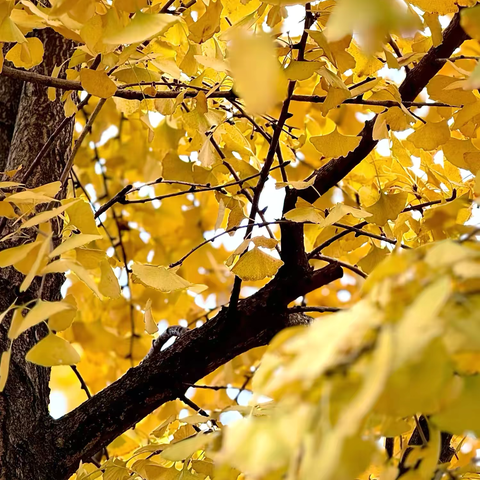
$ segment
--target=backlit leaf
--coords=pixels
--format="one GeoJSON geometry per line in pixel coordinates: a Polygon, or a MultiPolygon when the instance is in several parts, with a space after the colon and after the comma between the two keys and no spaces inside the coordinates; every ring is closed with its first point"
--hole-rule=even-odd
{"type": "Polygon", "coordinates": [[[102,71],[87,69],[82,69],[80,72],[80,78],[82,86],[86,91],[92,95],[103,98],[109,98],[116,92],[117,88],[115,84],[108,76],[106,72],[102,71]]]}
{"type": "Polygon", "coordinates": [[[19,337],[18,336],[31,327],[36,325],[41,322],[46,320],[51,316],[67,310],[72,310],[73,306],[65,302],[50,302],[39,300],[23,319],[20,324],[16,325],[15,329],[10,328],[8,337],[13,340],[19,337]]]}
{"type": "Polygon", "coordinates": [[[336,128],[333,132],[327,135],[319,136],[315,136],[310,139],[315,148],[325,157],[330,158],[334,158],[344,156],[357,147],[360,142],[360,137],[348,136],[340,134],[336,128]]]}
{"type": "Polygon", "coordinates": [[[80,361],[80,356],[78,353],[70,343],[57,335],[50,333],[41,340],[31,349],[26,354],[26,360],[41,366],[50,367],[58,365],[74,365],[80,361]]]}
{"type": "Polygon", "coordinates": [[[133,18],[123,29],[112,34],[103,39],[103,42],[107,44],[121,44],[125,43],[130,44],[137,43],[162,34],[169,28],[178,21],[178,18],[172,15],[166,14],[148,14],[138,11],[133,18]]]}
{"type": "Polygon", "coordinates": [[[367,220],[368,222],[377,224],[377,225],[381,226],[386,224],[388,220],[395,220],[404,208],[408,197],[407,193],[401,192],[394,194],[387,194],[382,192],[378,201],[373,205],[365,209],[372,215],[367,220]]]}
{"type": "Polygon", "coordinates": [[[261,280],[265,278],[274,276],[278,270],[283,264],[283,262],[265,253],[257,247],[256,247],[243,255],[238,261],[232,269],[232,272],[243,280],[250,280],[252,281],[261,280]]]}
{"type": "Polygon", "coordinates": [[[161,266],[134,264],[132,268],[134,282],[140,283],[148,287],[164,292],[169,292],[186,289],[194,285],[182,278],[174,272],[174,270],[161,266]]]}

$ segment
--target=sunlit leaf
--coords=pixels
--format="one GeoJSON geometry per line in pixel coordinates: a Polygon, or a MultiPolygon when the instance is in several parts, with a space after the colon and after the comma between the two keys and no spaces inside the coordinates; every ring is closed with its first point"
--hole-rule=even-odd
{"type": "Polygon", "coordinates": [[[357,147],[360,142],[360,137],[346,136],[339,133],[336,128],[333,132],[327,135],[319,136],[315,136],[311,138],[311,142],[315,147],[323,156],[328,158],[345,156],[346,155],[357,147]]]}
{"type": "Polygon", "coordinates": [[[54,334],[50,333],[41,340],[31,349],[27,353],[25,357],[27,361],[43,366],[48,367],[59,365],[72,365],[78,363],[80,360],[80,356],[70,343],[54,334]]]}
{"type": "Polygon", "coordinates": [[[131,44],[144,41],[152,37],[160,35],[178,21],[178,18],[172,15],[166,14],[148,14],[138,11],[133,18],[123,29],[112,34],[103,39],[103,42],[107,44],[122,44],[124,43],[131,44]]]}
{"type": "Polygon", "coordinates": [[[242,256],[232,269],[232,272],[243,280],[249,280],[253,281],[257,280],[261,280],[265,278],[274,276],[278,270],[283,264],[283,262],[265,253],[257,247],[255,247],[242,256]]]}
{"type": "Polygon", "coordinates": [[[108,76],[106,72],[102,71],[87,69],[82,69],[80,72],[80,78],[82,86],[86,91],[92,95],[103,98],[109,98],[116,92],[117,88],[115,84],[108,76]]]}

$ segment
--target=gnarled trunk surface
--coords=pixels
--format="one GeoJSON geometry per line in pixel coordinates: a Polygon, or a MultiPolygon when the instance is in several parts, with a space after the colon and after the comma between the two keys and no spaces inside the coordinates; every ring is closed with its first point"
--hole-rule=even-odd
{"type": "MultiPolygon", "coordinates": [[[[50,478],[48,460],[55,458],[50,450],[53,443],[42,437],[49,431],[46,424],[52,421],[48,411],[50,370],[25,361],[26,352],[46,334],[45,325],[39,325],[21,335],[13,344],[12,356],[8,381],[5,390],[0,396],[0,478],[11,480],[40,480],[50,478]]],[[[48,99],[45,87],[0,76],[0,171],[14,169],[21,165],[25,171],[57,126],[64,118],[64,108],[59,98],[53,102],[48,99]]],[[[2,268],[0,272],[0,311],[5,311],[15,300],[18,305],[40,297],[45,300],[59,300],[63,275],[48,275],[42,287],[38,276],[26,292],[20,293],[18,288],[25,277],[13,268],[2,268]]],[[[50,151],[25,182],[30,188],[55,181],[59,179],[71,146],[73,127],[73,120],[61,133],[50,151]]],[[[34,69],[39,73],[50,75],[55,65],[60,65],[71,56],[73,44],[52,30],[46,28],[35,33],[43,42],[45,51],[43,63],[34,69]]],[[[7,331],[11,320],[11,316],[0,325],[0,350],[5,351],[8,347],[7,331]]],[[[19,240],[0,242],[0,250],[17,245],[19,240]]],[[[9,225],[3,218],[1,237],[10,231],[9,225]]]]}

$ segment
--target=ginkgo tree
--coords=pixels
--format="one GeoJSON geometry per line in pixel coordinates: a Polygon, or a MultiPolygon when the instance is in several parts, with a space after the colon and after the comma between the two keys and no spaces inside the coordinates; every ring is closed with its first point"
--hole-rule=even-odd
{"type": "Polygon", "coordinates": [[[480,7],[475,0],[328,0],[309,3],[292,0],[0,0],[0,478],[10,479],[202,480],[425,479],[477,478],[480,425],[480,223],[478,214],[480,153],[480,7]]]}

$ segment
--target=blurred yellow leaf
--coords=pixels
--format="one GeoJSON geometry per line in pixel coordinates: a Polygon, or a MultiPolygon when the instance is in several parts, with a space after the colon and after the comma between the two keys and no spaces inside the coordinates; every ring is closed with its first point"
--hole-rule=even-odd
{"type": "Polygon", "coordinates": [[[278,62],[276,58],[273,43],[265,34],[251,35],[238,33],[232,40],[229,58],[234,84],[234,89],[245,101],[247,107],[250,112],[260,114],[266,112],[282,99],[284,90],[282,73],[278,62]]]}
{"type": "Polygon", "coordinates": [[[163,458],[170,461],[181,461],[186,459],[192,455],[192,454],[201,449],[215,438],[215,435],[209,435],[200,433],[195,436],[181,441],[165,448],[160,455],[163,458]]]}

